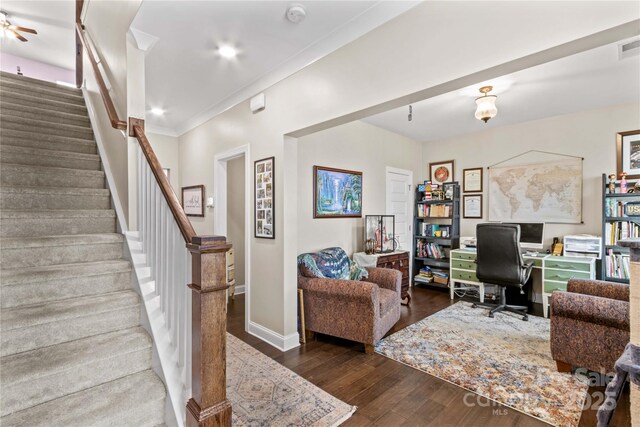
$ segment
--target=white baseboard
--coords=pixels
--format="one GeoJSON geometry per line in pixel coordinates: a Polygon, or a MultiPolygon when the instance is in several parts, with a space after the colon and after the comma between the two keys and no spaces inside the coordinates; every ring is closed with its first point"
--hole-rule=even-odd
{"type": "Polygon", "coordinates": [[[250,321],[248,333],[259,338],[283,352],[299,346],[299,335],[297,332],[286,336],[286,337],[254,322],[250,321]]]}

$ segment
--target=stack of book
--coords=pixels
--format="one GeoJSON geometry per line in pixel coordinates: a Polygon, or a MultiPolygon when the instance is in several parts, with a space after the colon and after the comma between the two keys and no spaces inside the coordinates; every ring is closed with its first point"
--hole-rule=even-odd
{"type": "Polygon", "coordinates": [[[434,279],[434,277],[431,269],[428,266],[424,266],[426,267],[421,268],[418,275],[414,277],[414,281],[416,282],[427,283],[431,283],[434,279]]]}
{"type": "Polygon", "coordinates": [[[439,259],[446,258],[446,254],[444,250],[438,245],[434,243],[430,243],[420,239],[417,243],[416,256],[419,258],[428,258],[439,259]]]}
{"type": "Polygon", "coordinates": [[[436,204],[432,205],[422,204],[418,206],[418,210],[417,215],[419,218],[430,217],[451,217],[451,206],[447,204],[436,204]]]}
{"type": "Polygon", "coordinates": [[[434,280],[437,283],[444,284],[448,284],[449,273],[447,271],[443,270],[433,270],[433,274],[434,280]]]}
{"type": "Polygon", "coordinates": [[[605,228],[605,241],[607,245],[617,245],[618,240],[628,238],[636,238],[640,237],[640,225],[636,223],[632,222],[626,222],[618,221],[616,222],[612,222],[607,224],[605,228]]]}
{"type": "Polygon", "coordinates": [[[611,278],[626,279],[630,279],[629,270],[629,255],[623,254],[614,254],[612,249],[609,249],[608,253],[605,260],[606,264],[606,276],[611,278]]]}

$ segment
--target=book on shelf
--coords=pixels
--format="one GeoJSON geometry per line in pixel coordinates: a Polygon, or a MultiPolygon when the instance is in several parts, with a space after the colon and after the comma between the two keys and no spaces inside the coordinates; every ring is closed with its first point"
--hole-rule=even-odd
{"type": "Polygon", "coordinates": [[[418,205],[418,210],[417,215],[419,218],[434,217],[447,217],[451,216],[451,206],[448,204],[436,204],[430,205],[426,204],[418,205]]]}
{"type": "Polygon", "coordinates": [[[449,238],[450,234],[450,225],[432,224],[424,222],[419,225],[419,235],[426,237],[434,237],[449,238]]]}
{"type": "Polygon", "coordinates": [[[629,221],[616,221],[605,224],[605,244],[610,245],[617,245],[618,240],[629,238],[636,238],[640,237],[640,224],[629,221]]]}
{"type": "MultiPolygon", "coordinates": [[[[637,204],[638,202],[637,200],[627,201],[617,200],[614,198],[610,198],[605,201],[605,217],[623,217],[627,216],[625,213],[625,208],[628,203],[637,204]]],[[[638,197],[640,198],[640,193],[637,193],[638,197]]]]}
{"type": "Polygon", "coordinates": [[[612,249],[609,249],[605,258],[605,272],[606,276],[612,278],[625,279],[629,279],[629,255],[625,254],[619,254],[614,253],[612,249]]]}
{"type": "Polygon", "coordinates": [[[428,242],[425,240],[419,239],[416,245],[416,256],[419,258],[426,258],[439,259],[448,258],[448,250],[435,243],[428,242]]]}

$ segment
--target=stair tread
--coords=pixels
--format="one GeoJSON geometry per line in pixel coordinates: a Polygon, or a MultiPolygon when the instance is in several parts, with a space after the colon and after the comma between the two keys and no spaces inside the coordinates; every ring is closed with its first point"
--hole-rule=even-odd
{"type": "Polygon", "coordinates": [[[131,263],[126,260],[121,259],[117,260],[111,260],[73,263],[69,264],[57,264],[44,266],[28,267],[24,267],[12,269],[4,269],[0,270],[0,278],[2,278],[2,286],[24,283],[42,282],[46,281],[78,277],[87,277],[131,270],[131,263]]]}
{"type": "Polygon", "coordinates": [[[24,112],[40,114],[44,116],[68,118],[73,119],[80,119],[89,120],[89,115],[85,112],[74,112],[58,111],[51,108],[34,107],[7,101],[4,96],[0,101],[0,111],[5,111],[9,114],[20,112],[24,112]]]}
{"type": "Polygon", "coordinates": [[[18,153],[28,155],[37,156],[58,157],[74,159],[89,160],[100,160],[100,156],[97,154],[91,154],[74,152],[55,149],[50,149],[27,147],[9,144],[2,144],[0,147],[0,153],[4,152],[11,153],[18,153]]]}
{"type": "Polygon", "coordinates": [[[23,219],[21,218],[36,219],[42,218],[45,219],[59,219],[82,218],[112,218],[116,216],[115,211],[111,209],[89,210],[37,210],[12,210],[6,209],[1,211],[0,212],[0,218],[5,220],[10,219],[23,219]]]}
{"type": "Polygon", "coordinates": [[[88,196],[92,195],[109,196],[110,192],[108,189],[100,188],[65,187],[27,186],[3,185],[0,189],[0,193],[40,194],[48,194],[69,195],[88,196]]]}
{"type": "Polygon", "coordinates": [[[0,373],[0,378],[4,386],[27,381],[32,381],[40,377],[45,377],[53,374],[82,366],[98,360],[108,359],[118,354],[129,353],[152,347],[148,333],[140,326],[136,327],[110,332],[76,340],[2,357],[0,361],[3,367],[0,373]]]}
{"type": "Polygon", "coordinates": [[[112,425],[119,418],[118,414],[129,414],[151,401],[163,399],[166,395],[164,386],[156,374],[149,369],[144,371],[55,399],[8,415],[0,419],[0,424],[4,427],[8,427],[28,425],[34,426],[95,425],[104,420],[110,420],[112,425]]]}
{"type": "Polygon", "coordinates": [[[115,233],[103,233],[101,234],[88,234],[70,235],[48,236],[31,237],[9,238],[0,238],[0,249],[6,250],[18,248],[22,249],[27,248],[47,247],[68,246],[91,245],[105,243],[119,243],[124,242],[124,238],[121,234],[115,233]]]}
{"type": "Polygon", "coordinates": [[[12,129],[2,129],[3,140],[13,141],[16,139],[35,139],[46,142],[55,143],[74,143],[94,145],[96,144],[94,138],[86,138],[55,135],[37,131],[12,129]]]}
{"type": "Polygon", "coordinates": [[[20,80],[1,78],[0,76],[0,90],[3,92],[25,94],[30,94],[45,97],[61,98],[70,100],[71,102],[84,103],[84,101],[81,90],[77,89],[69,88],[62,86],[54,87],[43,85],[32,85],[28,82],[18,81],[20,80]]]}
{"type": "Polygon", "coordinates": [[[81,93],[81,89],[60,85],[56,83],[48,81],[38,79],[31,77],[0,71],[0,81],[5,81],[9,80],[23,83],[27,85],[32,85],[46,87],[56,88],[73,93],[81,93]]]}
{"type": "Polygon", "coordinates": [[[139,304],[139,297],[134,291],[126,290],[96,295],[73,298],[51,302],[3,309],[0,315],[0,330],[4,332],[29,327],[76,318],[95,315],[121,309],[139,304]]]}
{"type": "Polygon", "coordinates": [[[78,132],[92,132],[92,129],[89,123],[85,125],[80,125],[42,121],[41,120],[27,117],[23,117],[19,115],[8,114],[4,111],[0,110],[0,120],[3,124],[8,123],[14,123],[25,124],[32,132],[36,128],[44,130],[61,129],[78,132]]]}
{"type": "Polygon", "coordinates": [[[77,175],[94,176],[104,176],[104,171],[89,170],[83,169],[64,168],[58,167],[46,166],[30,165],[26,165],[11,163],[3,163],[1,170],[12,169],[24,172],[50,173],[73,174],[77,175]]]}

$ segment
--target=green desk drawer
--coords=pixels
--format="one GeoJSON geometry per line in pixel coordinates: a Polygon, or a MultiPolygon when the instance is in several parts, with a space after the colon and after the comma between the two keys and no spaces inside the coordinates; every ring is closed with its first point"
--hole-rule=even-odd
{"type": "Polygon", "coordinates": [[[557,282],[544,280],[544,292],[550,294],[554,291],[557,290],[562,291],[566,291],[567,286],[566,282],[557,282]]]}
{"type": "Polygon", "coordinates": [[[475,271],[476,269],[476,263],[472,261],[462,260],[456,259],[452,259],[451,262],[452,268],[456,268],[475,271]]]}
{"type": "Polygon", "coordinates": [[[459,280],[465,280],[469,281],[480,282],[474,273],[472,272],[457,270],[453,270],[451,271],[452,279],[454,280],[458,279],[459,280]]]}
{"type": "Polygon", "coordinates": [[[545,266],[544,273],[544,279],[547,280],[562,281],[566,282],[573,277],[583,279],[590,279],[590,272],[560,270],[558,269],[551,269],[545,266]]]}
{"type": "Polygon", "coordinates": [[[551,259],[552,260],[546,260],[545,265],[545,269],[561,269],[568,270],[585,272],[589,273],[590,271],[591,265],[588,263],[571,262],[569,261],[555,260],[551,259]]]}
{"type": "Polygon", "coordinates": [[[525,262],[533,261],[534,268],[535,267],[541,268],[542,266],[542,259],[540,258],[529,257],[525,257],[525,262]]]}
{"type": "Polygon", "coordinates": [[[475,260],[476,258],[476,253],[474,252],[460,251],[452,251],[451,256],[451,258],[465,260],[475,260]]]}

